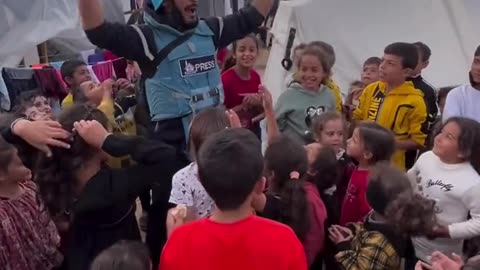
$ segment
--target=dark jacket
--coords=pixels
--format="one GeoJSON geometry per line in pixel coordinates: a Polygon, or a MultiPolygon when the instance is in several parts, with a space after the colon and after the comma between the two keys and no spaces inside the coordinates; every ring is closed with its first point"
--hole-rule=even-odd
{"type": "MultiPolygon", "coordinates": [[[[111,51],[115,54],[137,62],[141,68],[148,67],[151,62],[145,53],[141,37],[135,28],[129,25],[105,22],[97,28],[85,31],[87,36],[91,42],[101,48],[107,49],[111,51]]],[[[253,7],[249,7],[241,10],[235,14],[223,17],[223,32],[221,29],[219,18],[213,17],[204,19],[214,34],[214,43],[217,48],[222,48],[227,46],[234,41],[242,38],[250,33],[254,32],[262,23],[265,18],[253,7]]],[[[152,29],[146,25],[139,25],[139,28],[145,37],[148,48],[153,52],[157,52],[162,48],[157,48],[155,43],[152,29]]],[[[159,16],[147,7],[145,11],[154,17],[159,23],[168,25],[182,32],[182,29],[178,29],[179,25],[164,17],[169,16],[159,16]]]]}
{"type": "Polygon", "coordinates": [[[99,171],[86,185],[74,204],[72,210],[73,217],[70,228],[68,246],[66,257],[68,268],[72,270],[76,269],[81,270],[88,269],[91,262],[101,251],[120,240],[141,240],[135,213],[135,200],[142,193],[148,190],[160,175],[172,175],[182,167],[179,160],[175,149],[165,144],[145,139],[141,137],[132,137],[120,135],[110,135],[106,140],[102,148],[106,152],[115,157],[130,155],[137,165],[126,169],[115,169],[105,168],[99,171]]]}

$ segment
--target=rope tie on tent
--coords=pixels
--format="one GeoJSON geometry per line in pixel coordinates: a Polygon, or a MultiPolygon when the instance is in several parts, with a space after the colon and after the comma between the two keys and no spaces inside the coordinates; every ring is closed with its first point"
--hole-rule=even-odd
{"type": "Polygon", "coordinates": [[[292,27],[291,29],[290,27],[289,35],[287,43],[286,51],[285,52],[285,56],[281,62],[282,67],[288,71],[290,70],[293,64],[293,62],[291,58],[291,53],[292,49],[296,34],[296,29],[292,27]]]}

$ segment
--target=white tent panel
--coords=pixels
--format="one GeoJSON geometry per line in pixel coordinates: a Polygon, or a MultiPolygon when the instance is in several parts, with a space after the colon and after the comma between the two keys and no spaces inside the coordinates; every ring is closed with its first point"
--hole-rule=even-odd
{"type": "MultiPolygon", "coordinates": [[[[4,0],[4,4],[0,5],[0,66],[15,66],[31,48],[49,39],[55,38],[65,46],[73,50],[78,51],[90,49],[94,47],[86,38],[81,26],[78,11],[78,2],[69,0],[4,0]]],[[[130,0],[103,0],[105,13],[105,17],[108,21],[125,22],[123,12],[129,10],[130,0]]]]}
{"type": "Polygon", "coordinates": [[[297,29],[295,44],[317,40],[322,40],[332,44],[335,48],[337,59],[333,72],[334,78],[345,93],[350,82],[359,78],[363,62],[370,56],[382,56],[384,47],[393,42],[400,41],[409,42],[422,41],[432,48],[431,63],[424,75],[436,87],[465,83],[468,79],[467,75],[475,48],[480,42],[480,19],[477,15],[480,11],[480,2],[473,0],[365,0],[361,1],[339,0],[296,0],[281,2],[272,31],[274,40],[264,77],[264,82],[272,91],[275,100],[284,89],[283,83],[286,73],[279,63],[284,56],[290,26],[297,29]]]}

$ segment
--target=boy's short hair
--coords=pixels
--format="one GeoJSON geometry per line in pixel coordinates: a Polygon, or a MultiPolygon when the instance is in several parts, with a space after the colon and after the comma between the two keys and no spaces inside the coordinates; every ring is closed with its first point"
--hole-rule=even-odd
{"type": "Polygon", "coordinates": [[[235,210],[239,208],[253,191],[262,174],[264,165],[261,150],[261,143],[251,131],[239,128],[233,128],[224,130],[214,134],[205,141],[200,149],[197,159],[198,169],[198,173],[200,181],[219,209],[223,211],[228,210],[235,210]]]}
{"type": "Polygon", "coordinates": [[[385,48],[384,52],[385,54],[394,55],[402,58],[402,67],[404,68],[415,69],[418,63],[418,52],[416,46],[410,43],[401,42],[397,42],[389,45],[385,48]]]}
{"type": "Polygon", "coordinates": [[[476,57],[480,56],[480,45],[479,45],[476,50],[474,56],[476,57]]]}
{"type": "Polygon", "coordinates": [[[421,60],[424,62],[428,61],[430,59],[431,55],[431,49],[425,44],[421,42],[417,42],[413,43],[417,49],[418,52],[421,56],[421,60]]]}
{"type": "Polygon", "coordinates": [[[364,63],[363,66],[364,67],[368,65],[374,65],[378,66],[380,65],[382,61],[381,58],[377,57],[372,57],[368,58],[364,63]]]}
{"type": "Polygon", "coordinates": [[[67,77],[73,77],[73,75],[78,67],[82,66],[86,66],[86,63],[80,60],[68,60],[63,63],[60,69],[62,77],[63,80],[68,84],[66,80],[64,79],[67,77]]]}
{"type": "Polygon", "coordinates": [[[458,86],[449,86],[447,87],[441,87],[438,92],[437,97],[437,102],[438,102],[443,99],[445,99],[450,91],[457,87],[458,86]]]}
{"type": "Polygon", "coordinates": [[[334,49],[334,47],[330,44],[326,42],[322,41],[314,41],[310,43],[309,42],[308,47],[317,47],[321,49],[326,55],[328,58],[329,64],[332,68],[333,67],[336,61],[336,57],[334,49]]]}

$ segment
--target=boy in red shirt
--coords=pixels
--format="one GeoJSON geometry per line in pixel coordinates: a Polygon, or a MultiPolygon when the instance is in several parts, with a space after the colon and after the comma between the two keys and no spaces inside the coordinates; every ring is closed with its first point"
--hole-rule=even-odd
{"type": "Polygon", "coordinates": [[[261,152],[261,143],[250,131],[243,129],[228,129],[213,135],[206,141],[200,150],[197,159],[199,179],[207,192],[215,202],[216,208],[209,218],[186,224],[174,230],[162,252],[159,269],[164,270],[222,270],[226,269],[235,270],[253,269],[270,270],[307,270],[307,264],[302,245],[290,228],[282,224],[253,215],[252,204],[254,197],[261,195],[265,185],[265,180],[262,176],[263,168],[263,158],[261,152]]]}

